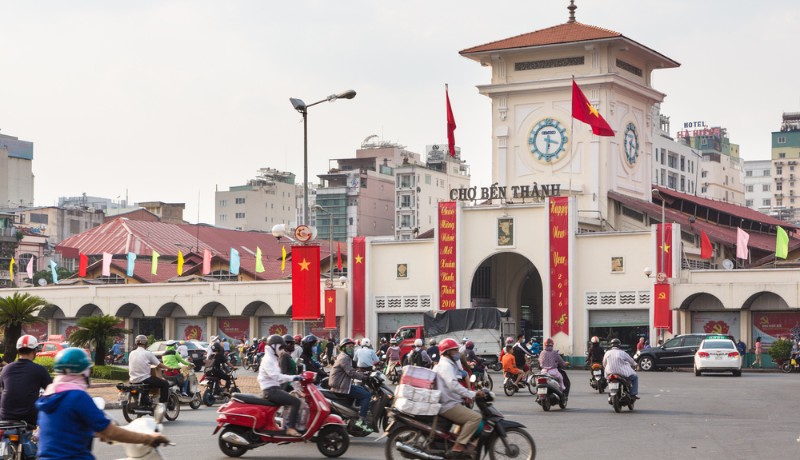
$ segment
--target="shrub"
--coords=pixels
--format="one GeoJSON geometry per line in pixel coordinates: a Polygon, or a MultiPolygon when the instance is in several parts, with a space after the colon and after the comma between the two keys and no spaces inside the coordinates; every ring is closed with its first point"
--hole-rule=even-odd
{"type": "Polygon", "coordinates": [[[92,378],[109,380],[128,381],[129,377],[128,369],[126,368],[115,366],[107,366],[94,366],[92,369],[92,378]]]}
{"type": "Polygon", "coordinates": [[[36,357],[34,361],[34,362],[43,366],[47,369],[50,374],[54,374],[54,358],[48,357],[36,357]]]}
{"type": "Polygon", "coordinates": [[[792,349],[792,344],[790,340],[779,339],[771,344],[768,353],[772,360],[776,363],[781,363],[789,359],[792,349]]]}

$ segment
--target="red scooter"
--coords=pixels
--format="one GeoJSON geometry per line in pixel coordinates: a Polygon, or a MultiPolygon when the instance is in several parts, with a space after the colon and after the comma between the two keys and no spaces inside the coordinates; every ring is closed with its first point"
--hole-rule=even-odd
{"type": "Polygon", "coordinates": [[[233,395],[233,400],[218,409],[217,427],[213,434],[221,430],[218,443],[222,452],[229,457],[239,457],[249,450],[268,444],[278,444],[309,441],[316,442],[319,452],[328,457],[338,457],[344,454],[349,446],[349,436],[346,430],[346,423],[338,416],[332,415],[329,403],[314,384],[315,372],[307,371],[302,373],[301,383],[309,411],[306,432],[300,437],[286,436],[284,430],[275,423],[276,412],[282,407],[259,396],[237,393],[233,395]]]}

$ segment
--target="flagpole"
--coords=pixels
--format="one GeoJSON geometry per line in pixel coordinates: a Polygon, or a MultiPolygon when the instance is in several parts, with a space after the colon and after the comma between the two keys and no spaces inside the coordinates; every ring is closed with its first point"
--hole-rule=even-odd
{"type": "MultiPolygon", "coordinates": [[[[570,136],[569,140],[570,150],[570,168],[569,172],[568,189],[568,193],[572,196],[572,188],[571,190],[572,182],[573,171],[574,153],[574,149],[573,145],[574,139],[574,117],[571,112],[570,121],[571,119],[570,128],[570,136]]],[[[574,75],[572,75],[572,81],[574,84],[574,75]]]]}

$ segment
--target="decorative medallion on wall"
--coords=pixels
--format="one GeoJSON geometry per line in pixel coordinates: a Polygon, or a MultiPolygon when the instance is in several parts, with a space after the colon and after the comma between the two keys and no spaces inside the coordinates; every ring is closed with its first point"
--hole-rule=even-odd
{"type": "Polygon", "coordinates": [[[636,127],[633,123],[628,123],[625,129],[624,140],[624,147],[627,163],[631,166],[635,165],[639,152],[639,139],[636,127]]]}
{"type": "Polygon", "coordinates": [[[561,153],[565,151],[565,148],[568,141],[566,130],[559,121],[552,118],[545,118],[536,124],[530,133],[528,141],[531,153],[536,155],[538,160],[549,163],[557,161],[561,158],[561,153]]]}

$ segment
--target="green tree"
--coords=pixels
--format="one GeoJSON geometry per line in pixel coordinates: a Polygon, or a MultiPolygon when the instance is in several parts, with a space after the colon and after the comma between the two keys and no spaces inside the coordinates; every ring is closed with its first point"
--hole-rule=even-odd
{"type": "MultiPolygon", "coordinates": [[[[34,273],[33,279],[25,278],[25,281],[29,282],[35,287],[39,287],[39,280],[43,279],[49,284],[53,284],[52,273],[50,269],[45,270],[41,270],[34,273]]],[[[57,267],[56,272],[59,280],[67,279],[74,274],[74,272],[62,267],[57,267]]]]}
{"type": "Polygon", "coordinates": [[[22,326],[28,324],[41,323],[45,323],[47,320],[38,316],[39,310],[48,304],[45,299],[25,293],[21,294],[18,292],[12,295],[0,299],[0,324],[5,330],[3,343],[4,347],[4,356],[3,360],[10,363],[17,359],[16,342],[22,334],[22,326]]]}
{"type": "Polygon", "coordinates": [[[78,329],[71,333],[67,340],[74,346],[81,347],[88,343],[95,345],[95,365],[101,366],[105,364],[105,358],[107,350],[110,347],[112,338],[125,334],[130,333],[130,330],[117,327],[122,320],[117,317],[109,315],[101,315],[80,318],[77,323],[78,329]]]}

